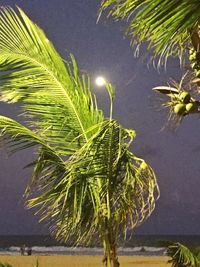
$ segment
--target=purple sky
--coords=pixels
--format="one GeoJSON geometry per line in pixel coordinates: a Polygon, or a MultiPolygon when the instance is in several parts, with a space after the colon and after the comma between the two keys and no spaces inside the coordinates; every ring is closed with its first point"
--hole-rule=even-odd
{"type": "MultiPolygon", "coordinates": [[[[142,226],[137,229],[137,233],[144,234],[200,234],[200,200],[199,196],[200,186],[200,166],[199,162],[200,152],[199,137],[200,125],[198,116],[191,116],[184,121],[175,133],[167,129],[161,130],[167,120],[167,113],[158,111],[154,106],[159,95],[152,92],[150,88],[167,83],[169,77],[179,80],[180,72],[178,60],[170,60],[166,72],[163,68],[160,73],[151,66],[148,68],[144,59],[146,55],[145,47],[139,58],[134,58],[133,51],[130,47],[129,40],[123,38],[123,24],[115,23],[102,17],[98,25],[96,22],[99,0],[23,0],[2,0],[0,5],[9,5],[13,7],[17,5],[23,9],[33,21],[37,23],[45,32],[63,58],[67,59],[70,52],[75,56],[82,71],[88,72],[93,80],[97,74],[102,74],[116,86],[116,99],[114,105],[114,116],[124,127],[136,129],[137,137],[132,148],[133,152],[148,161],[156,172],[161,192],[161,196],[156,205],[156,209],[152,215],[142,226]]],[[[25,151],[8,158],[6,150],[2,148],[0,155],[0,234],[37,234],[48,233],[47,228],[42,224],[38,224],[37,220],[32,211],[24,208],[22,195],[30,174],[30,170],[23,170],[23,167],[33,159],[33,151],[25,151]]],[[[0,102],[0,114],[17,119],[18,110],[17,105],[7,105],[0,102]]],[[[98,90],[93,83],[93,88],[99,99],[99,105],[107,112],[109,103],[106,93],[98,90]]]]}

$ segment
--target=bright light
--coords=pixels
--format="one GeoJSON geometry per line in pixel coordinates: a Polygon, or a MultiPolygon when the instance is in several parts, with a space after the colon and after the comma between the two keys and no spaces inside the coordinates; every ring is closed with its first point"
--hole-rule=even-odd
{"type": "Polygon", "coordinates": [[[106,81],[104,77],[100,76],[98,77],[97,77],[95,81],[98,87],[99,85],[100,87],[105,85],[106,81]]]}

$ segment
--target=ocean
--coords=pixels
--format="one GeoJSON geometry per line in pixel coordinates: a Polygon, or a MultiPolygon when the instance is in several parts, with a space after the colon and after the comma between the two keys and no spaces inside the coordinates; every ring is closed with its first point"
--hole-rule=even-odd
{"type": "MultiPolygon", "coordinates": [[[[59,243],[49,236],[39,235],[12,236],[10,235],[8,236],[4,235],[0,237],[0,255],[20,255],[20,247],[24,245],[32,248],[32,254],[35,255],[102,255],[103,251],[101,247],[92,246],[88,247],[79,246],[77,247],[72,247],[68,244],[59,243]]],[[[200,246],[200,236],[196,236],[184,235],[180,236],[176,235],[133,235],[126,243],[120,242],[118,251],[119,255],[135,255],[158,256],[165,255],[166,248],[165,248],[164,244],[169,241],[172,242],[179,242],[184,244],[188,246],[196,247],[200,246]]]]}

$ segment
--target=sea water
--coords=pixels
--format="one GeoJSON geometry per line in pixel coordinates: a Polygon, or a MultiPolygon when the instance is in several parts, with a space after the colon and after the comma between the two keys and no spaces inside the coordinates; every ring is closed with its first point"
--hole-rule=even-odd
{"type": "MultiPolygon", "coordinates": [[[[20,246],[24,245],[32,248],[32,255],[102,255],[103,251],[102,247],[90,246],[92,247],[86,247],[80,246],[76,247],[72,247],[68,244],[61,244],[57,242],[49,236],[29,236],[0,236],[0,255],[20,255],[20,246]]],[[[200,236],[191,236],[187,235],[183,236],[179,236],[173,235],[174,236],[154,235],[135,235],[126,242],[127,243],[119,242],[121,243],[118,249],[118,255],[129,255],[158,256],[165,255],[166,248],[162,246],[163,241],[178,242],[182,243],[189,246],[200,246],[200,236]]]]}

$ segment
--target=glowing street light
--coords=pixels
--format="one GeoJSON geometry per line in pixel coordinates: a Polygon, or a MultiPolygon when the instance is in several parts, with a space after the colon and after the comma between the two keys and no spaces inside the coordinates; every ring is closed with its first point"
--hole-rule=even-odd
{"type": "Polygon", "coordinates": [[[97,86],[101,87],[105,85],[106,85],[106,81],[104,77],[100,76],[98,76],[95,81],[97,86]]]}
{"type": "Polygon", "coordinates": [[[98,87],[103,87],[104,85],[109,95],[110,101],[110,121],[112,118],[113,102],[114,94],[114,89],[111,84],[112,83],[110,83],[102,76],[98,76],[95,80],[95,82],[98,87]]]}

